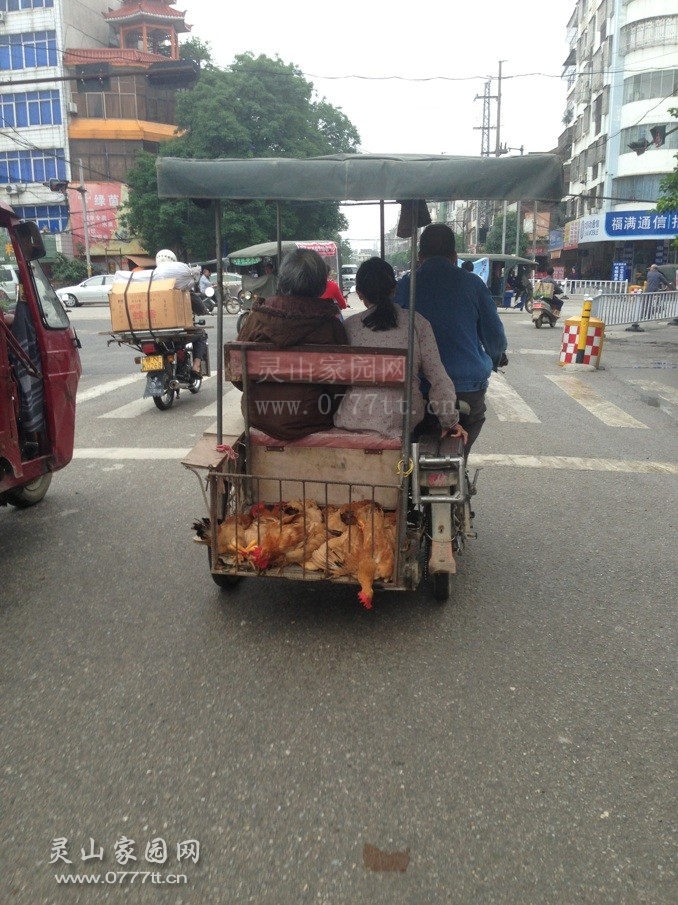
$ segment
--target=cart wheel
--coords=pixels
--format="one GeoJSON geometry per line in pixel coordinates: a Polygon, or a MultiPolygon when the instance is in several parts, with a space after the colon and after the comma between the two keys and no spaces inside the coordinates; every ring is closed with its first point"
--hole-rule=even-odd
{"type": "MultiPolygon", "coordinates": [[[[230,575],[226,574],[217,574],[210,572],[213,581],[223,590],[232,590],[238,585],[241,580],[241,576],[230,575]]],[[[211,551],[208,549],[208,563],[211,571],[212,566],[211,555],[211,551]]]]}
{"type": "Polygon", "coordinates": [[[159,410],[165,411],[171,408],[174,402],[175,392],[169,386],[169,381],[166,376],[163,383],[163,391],[162,395],[153,397],[154,403],[159,410]]]}
{"type": "Polygon", "coordinates": [[[238,300],[231,297],[226,300],[225,305],[226,310],[228,314],[234,315],[240,313],[240,304],[238,300]]]}
{"type": "Polygon", "coordinates": [[[236,325],[237,332],[240,332],[245,321],[250,311],[243,311],[238,318],[236,325]]]}
{"type": "Polygon", "coordinates": [[[533,298],[531,297],[525,300],[524,304],[525,310],[529,313],[531,313],[533,309],[533,298]]]}
{"type": "Polygon", "coordinates": [[[435,600],[441,602],[445,602],[449,599],[450,589],[450,577],[448,572],[437,572],[430,575],[431,581],[432,593],[435,600]]]}
{"type": "Polygon", "coordinates": [[[52,479],[52,473],[47,473],[20,488],[7,492],[7,498],[8,502],[17,508],[27,508],[36,504],[42,500],[46,494],[52,479]]]}

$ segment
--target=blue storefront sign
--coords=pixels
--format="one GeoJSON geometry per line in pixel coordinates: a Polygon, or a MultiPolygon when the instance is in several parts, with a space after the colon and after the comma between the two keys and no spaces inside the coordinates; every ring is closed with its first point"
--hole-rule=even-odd
{"type": "Polygon", "coordinates": [[[622,281],[630,278],[630,266],[624,262],[613,262],[612,269],[612,280],[617,281],[622,281]]]}
{"type": "Polygon", "coordinates": [[[655,211],[639,211],[638,210],[609,212],[605,214],[605,232],[611,238],[632,238],[636,239],[651,238],[671,238],[678,233],[678,211],[659,213],[655,211]]]}

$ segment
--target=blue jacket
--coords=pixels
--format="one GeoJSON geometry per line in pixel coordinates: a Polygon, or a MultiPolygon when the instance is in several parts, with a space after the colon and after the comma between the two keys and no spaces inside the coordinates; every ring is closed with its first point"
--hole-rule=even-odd
{"type": "MultiPolygon", "coordinates": [[[[494,299],[480,277],[455,265],[446,257],[437,256],[426,259],[416,271],[416,309],[431,323],[444,366],[459,392],[486,390],[490,374],[507,348],[507,339],[494,299]]],[[[409,308],[410,274],[399,280],[395,301],[404,308],[409,308]]]]}

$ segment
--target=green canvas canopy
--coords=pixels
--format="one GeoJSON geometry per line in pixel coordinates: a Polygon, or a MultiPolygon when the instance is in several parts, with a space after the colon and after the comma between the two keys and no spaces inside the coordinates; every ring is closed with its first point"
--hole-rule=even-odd
{"type": "Polygon", "coordinates": [[[438,201],[455,199],[560,201],[563,193],[563,173],[561,159],[555,154],[532,154],[516,157],[461,157],[433,155],[378,155],[340,154],[306,159],[272,158],[199,160],[160,157],[156,160],[159,197],[232,200],[307,201],[335,200],[340,201],[415,200],[438,201]]]}

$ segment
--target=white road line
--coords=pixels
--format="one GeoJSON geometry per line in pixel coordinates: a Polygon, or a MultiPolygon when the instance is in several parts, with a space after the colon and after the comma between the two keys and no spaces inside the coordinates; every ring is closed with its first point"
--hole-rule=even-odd
{"type": "MultiPolygon", "coordinates": [[[[469,461],[470,468],[484,466],[581,471],[678,475],[678,464],[669,462],[637,460],[620,460],[580,457],[519,455],[521,454],[471,454],[469,461]]],[[[179,448],[79,448],[74,451],[74,460],[101,460],[144,461],[173,460],[177,463],[186,456],[190,450],[179,448]]]]}
{"type": "Polygon", "coordinates": [[[522,468],[540,468],[558,470],[586,471],[678,475],[678,464],[669,462],[637,460],[618,460],[580,457],[497,454],[470,454],[468,467],[491,466],[510,466],[522,468]]]}
{"type": "Polygon", "coordinates": [[[608,426],[629,428],[648,429],[646,425],[629,415],[621,409],[603,398],[582,381],[572,376],[564,375],[545,375],[573,399],[597,418],[608,426]]]}
{"type": "Polygon", "coordinates": [[[78,391],[75,403],[79,404],[113,391],[142,379],[146,375],[140,374],[135,374],[97,385],[86,390],[78,391]]]}
{"type": "MultiPolygon", "coordinates": [[[[194,413],[194,417],[209,417],[215,419],[217,416],[217,400],[214,400],[213,402],[194,413]]],[[[235,404],[235,398],[228,400],[226,397],[236,388],[232,386],[226,389],[222,397],[224,415],[228,408],[231,404],[235,404]]],[[[239,405],[238,407],[238,414],[239,412],[239,405]]]]}
{"type": "Polygon", "coordinates": [[[151,411],[154,407],[151,397],[145,398],[142,397],[129,403],[98,416],[98,418],[107,419],[132,419],[146,412],[151,411]]]}
{"type": "Polygon", "coordinates": [[[638,386],[649,393],[652,392],[661,398],[673,405],[678,405],[678,390],[674,388],[656,381],[631,378],[625,378],[625,382],[638,386]]]}
{"type": "Polygon", "coordinates": [[[518,349],[507,349],[507,355],[515,354],[534,355],[539,355],[550,356],[557,362],[559,359],[560,349],[535,349],[522,348],[518,349]]]}
{"type": "Polygon", "coordinates": [[[178,462],[186,456],[190,450],[174,448],[139,448],[128,447],[124,448],[76,448],[72,457],[76,460],[127,460],[132,461],[173,460],[178,462]]]}
{"type": "Polygon", "coordinates": [[[487,396],[499,420],[521,423],[540,423],[540,420],[532,409],[528,406],[517,392],[507,383],[505,378],[493,374],[490,380],[487,392],[487,396]]]}

